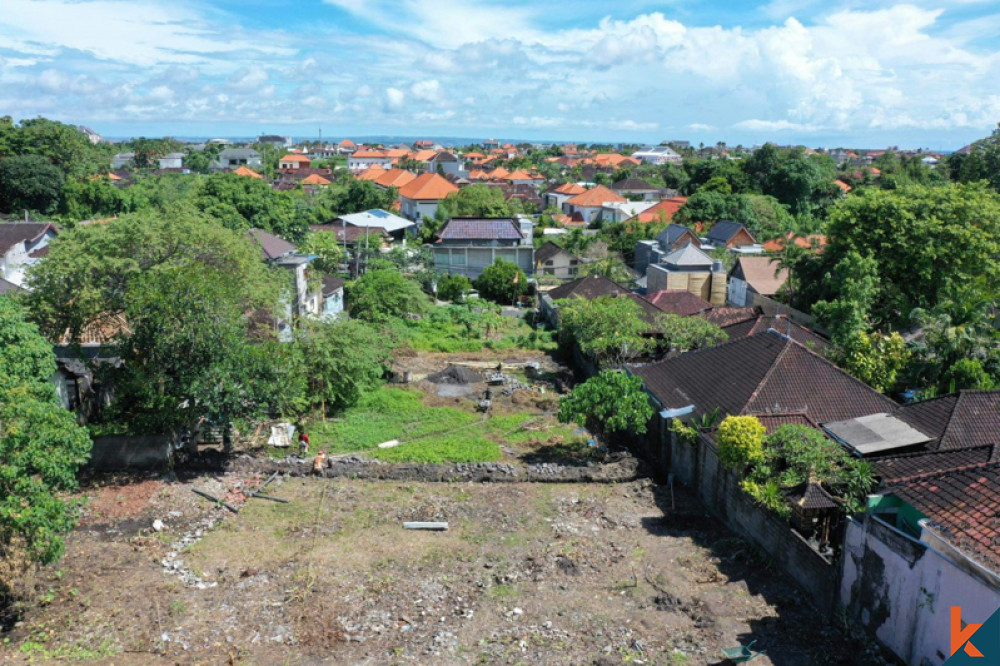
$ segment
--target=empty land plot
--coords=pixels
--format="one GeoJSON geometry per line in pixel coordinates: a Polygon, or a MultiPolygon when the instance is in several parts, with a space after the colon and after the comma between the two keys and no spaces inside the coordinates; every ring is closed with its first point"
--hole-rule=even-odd
{"type": "Polygon", "coordinates": [[[649,480],[620,484],[450,484],[291,479],[274,484],[269,493],[291,500],[288,505],[252,500],[181,553],[185,564],[208,584],[205,590],[187,586],[160,565],[169,543],[215,508],[191,496],[190,489],[227,481],[208,477],[168,484],[149,498],[148,509],[126,519],[120,530],[114,522],[86,523],[70,539],[66,558],[40,581],[51,601],[30,611],[0,649],[0,661],[19,663],[56,657],[117,663],[212,663],[451,664],[710,663],[718,660],[720,648],[756,640],[769,653],[756,664],[854,664],[858,651],[836,630],[823,627],[798,592],[743,542],[717,527],[696,501],[678,488],[674,502],[649,480]],[[173,509],[181,513],[161,535],[133,529],[173,509]],[[448,521],[447,532],[403,531],[403,521],[448,521]]]}

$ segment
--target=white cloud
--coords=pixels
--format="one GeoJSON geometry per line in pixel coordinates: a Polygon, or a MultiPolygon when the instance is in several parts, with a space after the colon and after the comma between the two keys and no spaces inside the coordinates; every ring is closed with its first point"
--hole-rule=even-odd
{"type": "Polygon", "coordinates": [[[439,81],[431,79],[417,82],[411,86],[410,91],[414,98],[421,101],[432,103],[439,101],[442,96],[442,90],[439,81]]]}
{"type": "Polygon", "coordinates": [[[405,94],[403,91],[393,87],[390,87],[385,89],[385,106],[388,111],[397,111],[402,109],[405,101],[405,94]]]}

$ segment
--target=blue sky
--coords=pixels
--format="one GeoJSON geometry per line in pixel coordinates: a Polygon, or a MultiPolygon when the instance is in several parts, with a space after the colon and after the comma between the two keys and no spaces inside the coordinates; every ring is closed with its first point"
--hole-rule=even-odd
{"type": "Polygon", "coordinates": [[[374,135],[485,137],[566,140],[653,141],[665,139],[752,144],[768,140],[817,146],[921,146],[951,150],[989,133],[1000,120],[1000,7],[993,0],[912,0],[905,2],[777,0],[761,3],[712,0],[577,2],[447,0],[3,0],[0,15],[0,112],[19,119],[40,115],[91,126],[107,136],[218,136],[274,133],[314,136],[321,125],[326,138],[374,135]]]}

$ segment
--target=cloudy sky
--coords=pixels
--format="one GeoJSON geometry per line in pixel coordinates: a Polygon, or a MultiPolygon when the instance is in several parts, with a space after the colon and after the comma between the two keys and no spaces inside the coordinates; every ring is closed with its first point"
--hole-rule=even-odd
{"type": "Polygon", "coordinates": [[[810,145],[921,146],[950,150],[987,134],[1000,120],[1000,9],[994,0],[913,0],[907,3],[869,1],[773,0],[763,5],[737,0],[636,0],[555,2],[523,0],[4,0],[0,12],[0,113],[20,119],[39,115],[89,125],[107,136],[288,134],[331,137],[379,135],[640,141],[683,139],[708,143],[802,142],[810,145]]]}

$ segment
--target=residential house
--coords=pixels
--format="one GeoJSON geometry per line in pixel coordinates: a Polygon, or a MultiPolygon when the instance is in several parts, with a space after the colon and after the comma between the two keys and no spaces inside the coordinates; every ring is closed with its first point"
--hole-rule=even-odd
{"type": "Polygon", "coordinates": [[[558,326],[558,306],[556,302],[560,300],[574,298],[581,298],[589,300],[605,297],[615,297],[631,293],[629,289],[618,284],[606,277],[597,275],[578,278],[548,291],[540,293],[539,304],[539,312],[542,319],[554,327],[558,326]]]}
{"type": "Polygon", "coordinates": [[[529,218],[451,218],[435,235],[433,249],[435,272],[464,275],[470,279],[477,279],[484,269],[499,259],[516,264],[529,276],[535,272],[535,252],[532,241],[532,223],[529,218]]]}
{"type": "Polygon", "coordinates": [[[577,277],[579,266],[583,263],[579,258],[553,242],[547,241],[535,251],[535,271],[537,275],[549,276],[561,279],[573,279],[577,277]]]}
{"type": "Polygon", "coordinates": [[[262,155],[256,150],[249,148],[225,148],[218,156],[216,160],[212,163],[211,168],[215,170],[236,169],[242,166],[252,168],[262,168],[262,155]]]}
{"type": "Polygon", "coordinates": [[[817,333],[794,322],[785,315],[766,315],[760,307],[713,307],[712,309],[700,312],[699,316],[719,326],[727,335],[730,340],[754,335],[771,330],[790,337],[813,351],[822,352],[829,346],[828,340],[817,333]]]}
{"type": "Polygon", "coordinates": [[[378,164],[374,164],[354,176],[358,181],[369,181],[374,182],[388,172],[388,170],[378,164]]]}
{"type": "Polygon", "coordinates": [[[771,256],[739,256],[729,274],[728,301],[731,305],[743,307],[757,305],[754,296],[758,294],[767,297],[772,298],[776,296],[788,280],[788,268],[781,268],[775,258],[771,256]]]}
{"type": "Polygon", "coordinates": [[[611,189],[621,195],[628,198],[637,198],[649,201],[658,199],[660,192],[660,188],[655,187],[638,178],[631,177],[616,182],[612,184],[611,189]]]}
{"type": "Polygon", "coordinates": [[[184,153],[177,152],[173,152],[158,158],[159,169],[182,169],[185,156],[184,153]]]}
{"type": "Polygon", "coordinates": [[[337,318],[344,310],[344,294],[345,280],[336,276],[325,275],[322,280],[322,304],[321,315],[325,318],[337,318]]]}
{"type": "Polygon", "coordinates": [[[545,179],[539,175],[530,173],[524,170],[515,170],[502,179],[513,186],[529,186],[536,188],[542,184],[545,179]]]}
{"type": "Polygon", "coordinates": [[[632,154],[632,157],[646,164],[660,165],[670,163],[678,163],[684,160],[675,150],[668,146],[662,145],[660,146],[647,146],[632,154]]]}
{"type": "Polygon", "coordinates": [[[0,223],[0,278],[19,287],[25,287],[27,269],[39,262],[47,252],[49,242],[58,235],[58,231],[54,224],[43,222],[0,223]]]}
{"type": "Polygon", "coordinates": [[[279,159],[279,169],[284,170],[291,170],[308,169],[311,165],[311,161],[306,155],[300,154],[287,154],[279,159]]]}
{"type": "Polygon", "coordinates": [[[716,248],[724,247],[730,249],[738,249],[756,245],[756,240],[743,224],[734,221],[720,220],[711,228],[706,237],[707,244],[716,248]]]}
{"type": "Polygon", "coordinates": [[[347,155],[353,154],[359,147],[352,141],[348,139],[343,139],[337,146],[338,154],[347,155]]]}
{"type": "Polygon", "coordinates": [[[600,221],[603,207],[608,204],[617,202],[624,203],[625,199],[606,187],[599,185],[570,198],[563,204],[563,212],[572,216],[578,215],[588,224],[600,221]]]}
{"type": "Polygon", "coordinates": [[[423,173],[399,189],[400,209],[403,216],[420,224],[425,217],[433,219],[436,215],[439,204],[450,194],[458,192],[459,188],[437,173],[423,173]]]}
{"type": "Polygon", "coordinates": [[[280,340],[289,341],[292,335],[292,322],[295,317],[320,315],[322,303],[322,289],[320,285],[310,284],[309,265],[316,257],[300,253],[294,245],[279,237],[259,229],[248,230],[247,235],[260,249],[262,258],[265,262],[288,270],[292,276],[290,297],[286,300],[284,316],[277,320],[277,335],[280,340]]]}
{"type": "Polygon", "coordinates": [[[951,652],[950,616],[952,607],[960,606],[962,623],[983,623],[1000,605],[1000,524],[1000,463],[997,456],[997,435],[1000,431],[1000,391],[962,391],[852,420],[823,424],[827,432],[872,463],[882,485],[869,496],[868,511],[860,520],[849,519],[844,540],[843,572],[840,582],[841,602],[846,618],[876,636],[879,641],[907,663],[941,664],[951,652]]]}
{"type": "Polygon", "coordinates": [[[716,261],[692,244],[687,244],[663,257],[659,263],[649,264],[646,270],[646,285],[647,293],[653,293],[664,290],[686,290],[715,305],[724,305],[726,297],[726,273],[721,263],[716,261]]]}
{"type": "Polygon", "coordinates": [[[381,209],[371,209],[357,213],[341,215],[334,224],[340,223],[362,228],[384,229],[394,240],[403,240],[406,233],[415,231],[416,224],[412,221],[381,209]]]}
{"type": "Polygon", "coordinates": [[[110,165],[113,170],[121,169],[132,166],[135,156],[135,152],[125,152],[121,153],[118,153],[112,157],[111,163],[110,165]]]}
{"type": "Polygon", "coordinates": [[[674,251],[686,245],[692,245],[697,248],[701,248],[701,241],[695,233],[683,225],[670,224],[659,234],[655,240],[645,240],[637,242],[634,252],[634,269],[641,274],[646,274],[647,265],[661,263],[664,257],[674,251]]]}
{"type": "Polygon", "coordinates": [[[374,165],[378,165],[384,169],[390,169],[395,164],[396,159],[388,155],[385,151],[375,150],[361,150],[359,149],[348,156],[347,164],[349,169],[355,172],[362,171],[374,165]]]}
{"type": "Polygon", "coordinates": [[[463,177],[468,175],[464,162],[461,158],[449,151],[440,151],[426,163],[428,172],[437,173],[449,176],[463,177]]]}
{"type": "Polygon", "coordinates": [[[104,140],[102,136],[91,128],[83,125],[77,125],[76,129],[85,134],[88,140],[93,145],[101,144],[104,140]]]}
{"type": "Polygon", "coordinates": [[[582,185],[575,183],[565,183],[546,192],[543,197],[544,204],[546,208],[554,208],[558,210],[563,210],[563,204],[569,199],[577,195],[582,194],[587,191],[582,185]]]}

